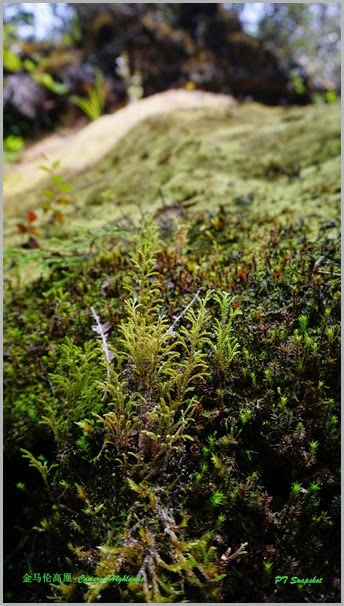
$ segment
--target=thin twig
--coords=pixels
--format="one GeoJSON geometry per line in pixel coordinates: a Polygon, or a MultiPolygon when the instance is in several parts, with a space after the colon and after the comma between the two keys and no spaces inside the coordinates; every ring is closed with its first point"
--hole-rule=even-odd
{"type": "MultiPolygon", "coordinates": [[[[102,348],[105,355],[106,363],[110,364],[114,357],[113,353],[109,350],[107,342],[107,333],[110,327],[109,321],[104,324],[101,323],[99,317],[92,306],[90,308],[93,316],[96,321],[96,325],[92,326],[92,330],[93,330],[98,334],[101,339],[102,343],[102,348]]],[[[107,374],[109,378],[110,374],[108,367],[107,367],[107,374]]]]}
{"type": "Polygon", "coordinates": [[[171,326],[165,333],[165,335],[168,334],[174,334],[173,330],[174,328],[179,322],[188,310],[193,304],[197,299],[200,293],[201,289],[199,289],[196,294],[191,301],[185,308],[181,313],[175,320],[171,326]]]}
{"type": "MultiPolygon", "coordinates": [[[[92,330],[98,334],[101,339],[102,343],[102,347],[104,354],[105,359],[107,363],[106,371],[107,373],[107,378],[110,379],[110,372],[109,365],[113,359],[114,355],[109,349],[107,342],[107,333],[110,327],[110,323],[108,322],[101,324],[99,317],[95,311],[93,307],[90,307],[92,315],[96,321],[96,325],[92,326],[92,330]]],[[[105,389],[102,400],[104,400],[107,394],[107,390],[105,389]]]]}
{"type": "Polygon", "coordinates": [[[317,273],[326,275],[330,275],[335,277],[341,277],[341,275],[342,274],[333,272],[322,270],[318,270],[317,273]]]}

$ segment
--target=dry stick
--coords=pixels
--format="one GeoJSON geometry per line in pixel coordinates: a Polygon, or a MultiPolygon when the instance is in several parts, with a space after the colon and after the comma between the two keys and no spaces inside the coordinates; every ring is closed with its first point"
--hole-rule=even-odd
{"type": "Polygon", "coordinates": [[[337,273],[323,270],[318,270],[318,272],[317,273],[326,275],[330,275],[335,277],[341,277],[341,273],[337,273]]]}
{"type": "MultiPolygon", "coordinates": [[[[99,317],[95,311],[93,307],[90,307],[92,315],[96,321],[96,325],[92,326],[92,330],[97,333],[100,337],[102,341],[102,348],[104,352],[106,360],[109,366],[114,357],[114,355],[109,349],[107,342],[107,333],[110,327],[110,323],[108,322],[102,324],[99,317]]],[[[106,369],[108,379],[110,379],[110,371],[108,365],[106,369]]],[[[105,389],[102,400],[104,400],[107,394],[107,390],[105,389]]]]}
{"type": "Polygon", "coordinates": [[[168,334],[174,334],[173,330],[176,325],[182,318],[188,310],[193,304],[197,299],[200,293],[201,289],[199,289],[196,294],[191,301],[185,308],[181,313],[175,320],[171,326],[165,333],[165,335],[168,334]]]}

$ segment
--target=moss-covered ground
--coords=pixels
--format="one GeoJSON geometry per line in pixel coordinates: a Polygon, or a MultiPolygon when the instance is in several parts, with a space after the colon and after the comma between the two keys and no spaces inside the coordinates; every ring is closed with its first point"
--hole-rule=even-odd
{"type": "Polygon", "coordinates": [[[339,602],[340,432],[339,373],[340,261],[339,254],[340,108],[324,105],[301,108],[266,108],[249,103],[236,107],[178,112],[172,116],[153,116],[133,129],[104,159],[83,173],[51,171],[44,186],[19,197],[8,197],[5,219],[4,443],[5,447],[5,602],[339,602]],[[292,577],[322,579],[319,583],[290,583],[292,577]],[[110,575],[140,577],[139,581],[119,581],[110,575]],[[287,582],[275,582],[276,576],[288,576],[287,582]]]}

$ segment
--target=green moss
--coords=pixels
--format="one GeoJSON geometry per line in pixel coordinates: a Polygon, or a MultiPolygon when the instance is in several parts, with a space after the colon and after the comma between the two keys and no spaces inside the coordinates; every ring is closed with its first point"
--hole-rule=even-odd
{"type": "MultiPolygon", "coordinates": [[[[228,129],[233,127],[235,112],[243,112],[237,142],[248,125],[251,111],[258,111],[271,153],[270,124],[276,116],[286,152],[280,156],[284,172],[262,177],[264,161],[251,150],[247,157],[249,175],[245,181],[243,150],[232,160],[236,168],[235,195],[214,194],[212,187],[227,184],[228,156],[218,157],[215,172],[200,162],[191,173],[192,157],[197,146],[210,149],[212,138],[227,140],[222,116],[207,115],[207,126],[199,124],[200,112],[178,114],[181,139],[174,143],[175,132],[164,118],[155,118],[135,129],[140,149],[151,131],[153,166],[166,170],[162,194],[157,194],[155,220],[146,219],[147,196],[129,156],[131,134],[117,151],[117,190],[143,204],[141,214],[120,218],[108,192],[99,206],[84,206],[98,227],[75,233],[85,200],[77,188],[76,216],[52,238],[43,233],[38,249],[11,248],[6,259],[4,366],[4,439],[9,488],[19,503],[11,527],[25,528],[26,542],[17,552],[18,534],[9,535],[10,555],[6,570],[7,595],[19,600],[144,602],[336,601],[339,575],[339,344],[340,290],[339,221],[336,207],[337,171],[330,144],[316,169],[317,147],[294,159],[302,165],[300,175],[287,174],[291,165],[287,153],[296,154],[300,119],[313,142],[318,138],[309,130],[316,108],[282,110],[245,106],[227,112],[228,129]],[[21,577],[29,571],[54,572],[60,571],[90,578],[108,577],[105,583],[92,581],[35,585],[21,583],[21,577]],[[280,584],[275,594],[274,574],[294,575],[323,577],[325,582],[296,591],[294,586],[280,584]],[[316,196],[302,212],[300,200],[278,217],[275,207],[286,203],[281,188],[292,196],[316,196]],[[158,145],[161,135],[189,168],[183,175],[158,145]],[[111,582],[109,575],[143,577],[141,582],[111,582]],[[311,216],[317,201],[328,211],[311,216]],[[271,197],[259,206],[265,192],[274,190],[275,204],[271,197]],[[125,189],[124,170],[132,171],[133,177],[125,189]],[[197,126],[197,144],[186,130],[197,126]],[[26,268],[36,268],[28,281],[26,268]],[[282,136],[290,126],[290,140],[282,136]],[[98,334],[92,330],[97,315],[98,334]]],[[[104,189],[111,178],[108,157],[103,164],[104,189]]],[[[141,182],[149,183],[149,171],[141,171],[141,182]]]]}
{"type": "MultiPolygon", "coordinates": [[[[79,174],[75,173],[72,165],[63,178],[74,186],[71,205],[62,209],[65,215],[64,235],[71,237],[83,227],[87,229],[101,227],[109,218],[113,221],[123,216],[133,217],[148,208],[150,212],[184,212],[187,208],[204,209],[220,203],[227,208],[241,209],[243,204],[248,204],[253,217],[271,213],[283,220],[306,218],[312,230],[314,213],[317,218],[333,218],[339,216],[340,134],[339,106],[312,106],[304,108],[266,108],[257,104],[246,104],[228,109],[219,106],[218,111],[202,110],[179,111],[173,115],[152,117],[145,120],[126,135],[103,160],[79,174]]],[[[42,203],[43,184],[23,195],[11,197],[9,188],[6,198],[6,216],[5,242],[18,244],[22,239],[17,233],[18,214],[25,209],[38,210],[42,203]]],[[[43,218],[41,239],[45,239],[46,229],[43,218]]]]}

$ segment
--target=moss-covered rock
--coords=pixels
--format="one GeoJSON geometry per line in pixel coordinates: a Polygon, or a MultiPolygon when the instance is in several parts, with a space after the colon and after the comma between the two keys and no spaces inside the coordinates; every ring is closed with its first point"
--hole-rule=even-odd
{"type": "Polygon", "coordinates": [[[37,168],[41,164],[61,162],[56,172],[74,186],[70,205],[64,207],[67,234],[75,233],[77,227],[103,226],[107,220],[137,214],[139,206],[152,212],[165,209],[214,208],[219,204],[239,210],[247,205],[254,216],[270,212],[277,216],[286,215],[286,220],[303,217],[312,224],[312,218],[338,216],[340,200],[339,190],[340,158],[340,110],[338,105],[316,105],[303,108],[269,108],[253,103],[230,108],[222,99],[216,104],[213,97],[202,100],[185,91],[172,91],[155,96],[161,98],[151,106],[147,98],[117,114],[103,117],[73,137],[63,151],[60,147],[45,160],[39,159],[26,168],[10,167],[4,179],[6,225],[5,236],[12,243],[19,213],[28,210],[38,211],[44,202],[43,190],[50,184],[50,178],[44,182],[45,173],[37,168]],[[167,114],[151,116],[126,134],[127,129],[141,117],[159,112],[159,102],[167,114]],[[174,108],[191,106],[196,109],[168,113],[174,108]],[[210,103],[215,105],[210,109],[199,107],[210,103]],[[119,135],[121,140],[113,146],[119,135]]]}

